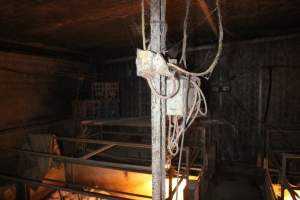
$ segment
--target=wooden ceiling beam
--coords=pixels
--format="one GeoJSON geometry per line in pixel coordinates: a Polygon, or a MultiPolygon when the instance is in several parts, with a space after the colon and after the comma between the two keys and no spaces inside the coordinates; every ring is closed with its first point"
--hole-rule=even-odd
{"type": "Polygon", "coordinates": [[[116,1],[106,0],[101,1],[91,1],[83,3],[78,3],[78,11],[76,8],[74,9],[75,3],[68,3],[72,6],[66,7],[63,11],[66,13],[58,13],[64,17],[60,18],[55,17],[55,14],[57,14],[57,10],[61,10],[62,4],[56,5],[48,5],[46,4],[41,6],[38,11],[39,15],[44,15],[45,17],[42,21],[49,19],[48,23],[45,23],[46,26],[38,26],[34,28],[29,31],[30,34],[40,34],[52,32],[62,30],[60,29],[76,26],[81,26],[86,23],[96,23],[100,26],[111,22],[118,19],[122,19],[138,14],[140,11],[140,1],[136,1],[120,0],[116,1]],[[73,15],[70,13],[77,13],[77,15],[73,15]],[[86,12],[82,12],[83,9],[86,12]],[[45,14],[42,12],[45,11],[45,14]],[[59,6],[59,8],[55,7],[59,6]],[[64,14],[69,13],[71,14],[64,14]]]}

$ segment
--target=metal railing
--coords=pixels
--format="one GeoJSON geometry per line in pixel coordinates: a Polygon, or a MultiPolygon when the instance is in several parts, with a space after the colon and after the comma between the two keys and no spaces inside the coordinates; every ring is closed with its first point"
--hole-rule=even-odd
{"type": "MultiPolygon", "coordinates": [[[[151,173],[151,166],[146,166],[129,164],[108,162],[104,161],[92,160],[88,159],[93,156],[101,154],[107,150],[118,146],[122,147],[133,148],[144,148],[151,149],[151,145],[146,144],[130,143],[110,141],[99,140],[91,139],[86,139],[63,137],[58,137],[54,136],[58,141],[79,143],[94,144],[105,145],[99,148],[80,157],[73,157],[33,151],[15,148],[2,148],[1,151],[4,152],[10,152],[19,154],[53,159],[55,161],[82,165],[99,167],[124,170],[136,172],[151,173]]],[[[132,199],[130,198],[123,198],[110,195],[87,191],[86,191],[81,188],[89,188],[89,186],[78,184],[69,183],[51,179],[47,179],[47,183],[42,180],[36,180],[23,177],[19,177],[14,175],[8,174],[0,174],[0,179],[9,180],[22,183],[26,185],[40,186],[49,188],[57,190],[62,190],[76,193],[89,196],[108,199],[132,199]]],[[[180,177],[180,179],[174,189],[171,191],[170,198],[175,194],[176,190],[184,178],[188,180],[190,167],[193,163],[195,159],[196,155],[194,155],[192,159],[192,164],[190,161],[190,150],[188,147],[184,147],[183,151],[185,152],[185,166],[183,167],[184,171],[180,177]]],[[[132,197],[135,199],[138,197],[142,198],[151,199],[151,196],[136,194],[128,192],[116,191],[110,191],[106,189],[101,189],[101,191],[112,192],[115,194],[120,194],[132,197]]],[[[196,154],[200,151],[196,151],[195,150],[196,154]]]]}
{"type": "Polygon", "coordinates": [[[281,200],[284,200],[284,191],[287,190],[293,199],[296,200],[297,198],[297,194],[294,190],[300,190],[300,186],[295,186],[290,183],[287,177],[287,164],[288,160],[300,160],[300,154],[295,154],[296,151],[291,150],[287,149],[276,149],[276,147],[272,147],[271,142],[271,135],[272,131],[277,131],[289,133],[299,133],[299,131],[297,130],[270,130],[270,129],[266,131],[266,152],[265,157],[266,161],[265,166],[265,187],[268,200],[276,200],[277,198],[273,189],[273,184],[271,176],[271,172],[276,172],[278,177],[279,185],[280,183],[281,200]],[[273,166],[272,164],[273,169],[269,167],[269,161],[272,161],[273,166]],[[281,156],[281,160],[275,159],[281,156]],[[293,153],[289,153],[289,152],[293,152],[293,153]]]}

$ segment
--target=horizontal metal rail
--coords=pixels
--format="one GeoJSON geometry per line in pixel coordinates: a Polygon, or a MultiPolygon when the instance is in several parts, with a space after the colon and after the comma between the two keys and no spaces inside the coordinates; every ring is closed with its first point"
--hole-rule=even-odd
{"type": "Polygon", "coordinates": [[[133,196],[138,197],[147,198],[151,199],[152,197],[150,196],[138,194],[136,194],[128,192],[114,190],[103,188],[99,188],[97,185],[97,188],[94,188],[96,187],[86,185],[71,183],[66,182],[52,179],[45,178],[42,180],[58,184],[61,184],[68,187],[73,188],[82,188],[95,189],[102,191],[104,191],[110,193],[116,193],[125,195],[129,196],[133,196]]]}
{"type": "MultiPolygon", "coordinates": [[[[3,179],[18,182],[30,185],[36,186],[40,186],[50,188],[56,190],[64,190],[62,191],[72,192],[88,196],[96,197],[99,198],[103,198],[111,200],[127,200],[130,198],[116,197],[109,195],[92,192],[80,190],[75,189],[63,186],[59,186],[54,184],[46,183],[41,182],[43,181],[32,180],[34,179],[22,178],[8,175],[0,174],[0,179],[3,179]]],[[[134,196],[133,194],[132,196],[134,196]]]]}
{"type": "Polygon", "coordinates": [[[61,137],[55,137],[56,139],[60,141],[73,142],[82,143],[97,144],[108,145],[110,144],[123,147],[138,148],[151,148],[151,145],[147,144],[131,143],[122,142],[108,141],[103,140],[87,139],[79,138],[61,137]]]}
{"type": "MultiPolygon", "coordinates": [[[[151,148],[151,145],[145,144],[131,143],[110,141],[91,139],[78,138],[62,137],[54,137],[60,141],[80,143],[96,144],[105,145],[105,146],[89,153],[79,158],[70,157],[61,155],[57,155],[46,153],[32,151],[20,149],[10,148],[6,148],[8,149],[3,148],[0,150],[6,151],[29,155],[34,156],[50,158],[54,159],[54,160],[83,165],[93,166],[107,168],[126,170],[131,171],[151,173],[151,166],[131,165],[133,164],[115,163],[102,161],[90,160],[86,160],[89,158],[100,153],[101,153],[110,148],[117,146],[133,148],[144,148],[148,149],[151,148]]],[[[171,195],[174,195],[176,190],[181,183],[185,176],[188,181],[190,163],[189,165],[189,156],[186,157],[186,162],[185,175],[181,176],[179,182],[173,190],[171,195]]],[[[14,179],[15,181],[19,180],[23,180],[23,182],[32,182],[33,184],[37,184],[41,183],[38,181],[9,176],[0,174],[0,177],[11,180],[14,179]]],[[[67,188],[66,192],[75,189],[43,183],[45,187],[49,186],[51,188],[55,187],[59,187],[62,189],[67,188]]],[[[125,194],[129,196],[139,196],[145,198],[151,198],[150,196],[138,195],[130,193],[121,192],[115,191],[114,193],[121,193],[125,194]]],[[[188,155],[189,155],[189,148],[184,146],[183,151],[188,155]]],[[[123,199],[121,198],[116,198],[110,197],[109,199],[123,199]]],[[[92,192],[87,192],[83,191],[86,193],[90,193],[92,192]]]]}
{"type": "Polygon", "coordinates": [[[107,150],[115,146],[116,145],[110,144],[112,145],[107,145],[103,147],[88,153],[88,154],[85,155],[80,157],[80,158],[85,160],[90,158],[107,150]]]}
{"type": "Polygon", "coordinates": [[[61,161],[78,164],[82,165],[86,165],[100,167],[116,169],[120,169],[125,170],[139,172],[144,172],[151,173],[151,167],[147,166],[132,165],[128,164],[119,163],[115,163],[100,161],[90,160],[86,160],[79,158],[70,157],[45,153],[31,151],[19,149],[7,149],[3,148],[0,150],[5,151],[12,152],[29,155],[42,157],[51,158],[55,160],[61,161]]]}
{"type": "Polygon", "coordinates": [[[267,152],[267,160],[271,159],[273,164],[277,169],[270,169],[267,165],[266,171],[265,184],[269,187],[265,188],[268,190],[266,194],[270,195],[272,199],[274,195],[274,191],[271,184],[272,184],[271,178],[270,176],[270,172],[275,172],[279,173],[281,189],[281,198],[283,199],[284,194],[284,190],[287,189],[291,196],[293,196],[292,190],[299,190],[300,188],[299,186],[295,186],[291,184],[288,180],[287,175],[287,160],[296,160],[300,159],[300,155],[298,154],[288,153],[275,151],[271,149],[268,145],[267,152]],[[280,155],[281,157],[281,163],[276,159],[275,154],[280,155]]]}
{"type": "Polygon", "coordinates": [[[282,154],[285,159],[300,159],[300,155],[296,154],[284,153],[282,154]]]}

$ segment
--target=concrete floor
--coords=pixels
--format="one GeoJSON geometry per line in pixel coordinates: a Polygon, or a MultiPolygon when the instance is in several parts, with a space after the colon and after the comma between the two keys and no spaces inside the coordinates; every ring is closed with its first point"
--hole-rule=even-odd
{"type": "Polygon", "coordinates": [[[261,182],[259,177],[259,173],[254,169],[241,168],[234,166],[229,170],[223,169],[217,171],[213,179],[210,181],[208,191],[206,195],[205,200],[264,200],[263,193],[260,188],[261,182]]]}

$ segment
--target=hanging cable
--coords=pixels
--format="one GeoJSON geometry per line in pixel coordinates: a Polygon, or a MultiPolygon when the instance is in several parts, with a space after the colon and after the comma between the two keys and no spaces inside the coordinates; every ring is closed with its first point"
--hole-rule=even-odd
{"type": "MultiPolygon", "coordinates": [[[[223,48],[223,28],[221,10],[219,3],[219,0],[216,0],[216,8],[218,15],[218,26],[219,30],[218,49],[213,61],[205,71],[200,73],[194,73],[182,68],[175,64],[166,62],[163,56],[161,56],[164,64],[162,64],[163,70],[160,69],[161,65],[154,66],[152,58],[153,53],[145,53],[141,56],[137,56],[137,63],[146,63],[143,67],[139,68],[143,73],[137,73],[146,79],[151,90],[152,94],[156,95],[158,98],[166,100],[174,97],[181,88],[187,88],[182,92],[186,92],[186,94],[180,94],[188,98],[192,96],[193,100],[190,106],[188,99],[185,99],[183,104],[186,106],[183,116],[176,116],[174,115],[168,116],[167,148],[168,155],[167,158],[167,163],[171,164],[172,158],[176,156],[179,152],[179,159],[177,167],[177,179],[176,200],[178,197],[178,190],[179,177],[182,159],[182,154],[185,134],[188,129],[193,123],[198,116],[203,116],[207,115],[207,103],[203,92],[201,89],[201,81],[200,77],[207,79],[209,79],[220,58],[223,48]],[[173,88],[172,92],[166,92],[166,94],[160,94],[156,89],[153,83],[153,78],[157,75],[163,76],[172,81],[170,85],[167,81],[168,88],[172,84],[173,88]],[[179,79],[183,79],[187,83],[187,87],[180,86],[180,82],[179,79]],[[175,76],[176,72],[180,72],[178,80],[175,76]],[[164,66],[168,68],[166,73],[164,66]],[[193,93],[189,94],[189,88],[193,93]],[[147,55],[151,55],[148,58],[147,55]]],[[[182,54],[179,63],[187,68],[186,58],[187,34],[188,19],[190,10],[190,6],[191,0],[186,0],[186,12],[184,20],[183,29],[182,54]]],[[[145,23],[145,15],[144,0],[141,0],[142,12],[141,10],[143,48],[146,52],[145,23]]]]}
{"type": "Polygon", "coordinates": [[[144,0],[141,0],[141,24],[142,36],[143,50],[146,50],[146,43],[145,28],[145,5],[144,0]]]}
{"type": "MultiPolygon", "coordinates": [[[[183,134],[192,124],[197,117],[198,116],[205,116],[207,113],[207,103],[204,95],[200,87],[200,78],[196,77],[191,77],[191,79],[187,78],[186,78],[190,83],[192,87],[194,92],[193,97],[194,100],[191,106],[187,105],[187,109],[190,107],[189,110],[188,109],[186,113],[187,114],[182,117],[182,121],[180,126],[179,123],[179,119],[177,116],[173,118],[173,125],[170,120],[169,123],[169,127],[168,142],[167,147],[169,154],[173,157],[177,155],[179,151],[179,147],[178,143],[183,134]],[[203,101],[204,110],[201,109],[201,104],[203,101]]],[[[184,95],[188,97],[188,94],[184,95]]],[[[187,100],[185,104],[187,104],[187,100]]]]}
{"type": "MultiPolygon", "coordinates": [[[[184,142],[184,139],[185,131],[183,131],[181,142],[180,148],[179,157],[177,168],[177,175],[176,180],[177,178],[176,182],[177,181],[176,185],[178,186],[179,182],[179,177],[181,165],[182,158],[182,154],[184,142]]],[[[188,101],[189,87],[187,87],[185,93],[186,99],[185,97],[184,104],[186,111],[188,108],[188,101]]],[[[187,123],[188,119],[187,120],[187,115],[184,115],[182,119],[182,121],[181,130],[185,130],[186,128],[187,123]]],[[[178,188],[176,191],[176,200],[178,199],[178,188]]],[[[187,78],[189,82],[190,77],[187,77],[187,78]]]]}
{"type": "Polygon", "coordinates": [[[186,0],[186,13],[183,26],[183,34],[182,49],[182,53],[179,63],[183,63],[185,68],[187,68],[186,58],[186,54],[187,38],[187,32],[188,20],[190,8],[190,4],[191,0],[186,0]]]}
{"type": "Polygon", "coordinates": [[[176,95],[178,91],[180,86],[180,82],[174,77],[176,76],[171,76],[169,77],[173,84],[172,83],[173,87],[173,88],[171,93],[167,95],[161,95],[155,88],[152,81],[152,77],[147,75],[145,75],[145,77],[150,88],[153,94],[154,94],[158,97],[162,99],[169,99],[176,95]]]}
{"type": "Polygon", "coordinates": [[[222,20],[221,8],[220,10],[219,0],[216,0],[217,9],[218,13],[218,17],[219,33],[218,48],[217,53],[213,61],[209,67],[203,72],[199,73],[190,72],[172,63],[168,63],[169,66],[187,75],[196,76],[200,76],[206,79],[209,79],[214,69],[218,62],[223,49],[223,36],[224,34],[222,20]]]}
{"type": "MultiPolygon", "coordinates": [[[[209,15],[203,18],[200,22],[195,25],[193,25],[193,27],[187,32],[187,36],[189,36],[191,34],[200,27],[200,26],[204,24],[208,18],[209,17],[213,15],[217,10],[217,8],[214,8],[210,13],[209,15]]],[[[179,44],[181,44],[183,40],[183,38],[181,39],[175,43],[173,45],[172,43],[170,47],[167,48],[170,49],[171,49],[177,46],[179,46],[179,44]]]]}

